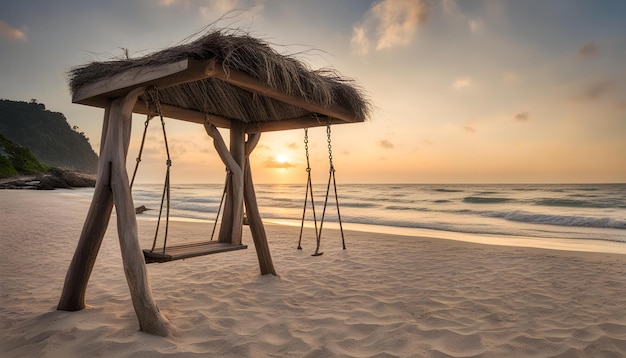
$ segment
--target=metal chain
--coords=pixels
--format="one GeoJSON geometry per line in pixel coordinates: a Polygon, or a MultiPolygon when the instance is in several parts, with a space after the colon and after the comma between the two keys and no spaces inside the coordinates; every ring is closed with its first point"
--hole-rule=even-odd
{"type": "Polygon", "coordinates": [[[328,169],[332,172],[334,172],[335,171],[333,163],[332,147],[331,140],[331,126],[329,125],[328,124],[326,130],[327,134],[327,138],[329,157],[330,169],[328,169]]]}
{"type": "Polygon", "coordinates": [[[307,162],[307,185],[305,193],[305,197],[301,224],[301,228],[300,232],[298,245],[297,249],[302,250],[301,244],[306,212],[309,196],[310,195],[312,211],[314,222],[316,239],[319,237],[318,232],[317,218],[315,210],[315,204],[313,196],[313,192],[311,176],[311,172],[309,156],[308,143],[308,128],[305,128],[304,145],[305,143],[305,151],[307,162]]]}
{"type": "Polygon", "coordinates": [[[306,170],[308,174],[311,170],[310,165],[309,153],[308,142],[308,128],[303,129],[305,130],[304,142],[306,158],[307,162],[307,166],[306,170]]]}

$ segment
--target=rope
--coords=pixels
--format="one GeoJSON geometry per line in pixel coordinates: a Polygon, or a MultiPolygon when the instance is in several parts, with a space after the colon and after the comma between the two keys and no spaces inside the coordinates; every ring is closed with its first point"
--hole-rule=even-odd
{"type": "MultiPolygon", "coordinates": [[[[309,155],[308,144],[308,128],[304,128],[305,132],[304,140],[305,150],[307,165],[306,172],[307,170],[307,187],[305,192],[305,196],[303,212],[302,216],[301,227],[298,245],[298,250],[302,250],[301,243],[302,237],[305,218],[306,211],[307,207],[309,193],[310,193],[313,216],[315,226],[316,238],[319,237],[318,233],[318,229],[313,195],[313,191],[311,177],[311,171],[309,155]]],[[[319,242],[318,247],[319,249],[319,242]]]]}
{"type": "Polygon", "coordinates": [[[166,204],[165,228],[162,253],[165,254],[165,249],[166,249],[169,225],[170,205],[170,169],[172,165],[167,138],[164,119],[162,113],[160,102],[157,90],[155,86],[154,91],[154,100],[158,114],[160,118],[161,122],[164,141],[167,156],[166,165],[167,167],[165,177],[164,185],[159,213],[153,244],[150,252],[154,251],[158,237],[159,230],[163,209],[164,201],[166,204]]]}
{"type": "Polygon", "coordinates": [[[212,232],[210,241],[213,241],[214,236],[216,228],[220,213],[227,191],[227,186],[231,173],[227,168],[226,182],[225,180],[224,188],[219,206],[217,212],[212,232]]]}
{"type": "MultiPolygon", "coordinates": [[[[137,158],[136,157],[136,162],[132,177],[130,184],[131,189],[132,188],[138,169],[140,163],[142,159],[142,153],[144,148],[147,131],[149,124],[149,123],[152,118],[153,117],[149,114],[148,114],[144,123],[144,130],[143,132],[142,139],[137,158]]],[[[146,102],[146,107],[149,107],[147,101],[146,102]]]]}

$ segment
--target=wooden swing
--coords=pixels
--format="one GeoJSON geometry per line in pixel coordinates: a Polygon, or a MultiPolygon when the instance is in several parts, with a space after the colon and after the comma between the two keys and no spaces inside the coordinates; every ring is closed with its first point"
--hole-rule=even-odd
{"type": "MultiPolygon", "coordinates": [[[[158,95],[158,92],[155,87],[152,91],[147,91],[144,96],[146,97],[146,107],[150,109],[150,103],[154,103],[155,110],[160,119],[161,123],[164,144],[167,157],[166,164],[166,171],[158,218],[154,236],[153,243],[150,249],[143,249],[144,258],[146,263],[160,263],[225,252],[244,249],[247,249],[247,245],[218,242],[213,240],[217,224],[223,203],[227,193],[227,188],[230,173],[227,169],[227,175],[226,180],[214,223],[212,233],[209,241],[202,241],[186,243],[174,245],[167,245],[169,230],[170,204],[170,170],[172,165],[164,120],[158,95]],[[157,248],[157,244],[164,203],[166,208],[165,219],[165,227],[162,247],[157,248]]],[[[147,130],[151,119],[154,115],[148,114],[144,125],[144,129],[136,163],[130,185],[131,190],[140,164],[142,160],[142,156],[147,130]]]]}
{"type": "Polygon", "coordinates": [[[332,179],[339,226],[342,240],[342,246],[345,251],[346,248],[344,234],[343,230],[335,176],[335,170],[333,162],[331,135],[331,126],[329,123],[326,127],[327,139],[327,144],[329,156],[329,175],[322,215],[318,231],[318,229],[311,177],[311,171],[308,146],[308,128],[305,128],[305,134],[304,139],[307,168],[307,185],[304,203],[299,240],[297,249],[302,251],[301,243],[309,195],[310,193],[310,202],[311,204],[316,236],[316,248],[312,256],[319,256],[323,254],[320,250],[322,232],[328,200],[330,190],[331,180],[332,179]]]}
{"type": "MultiPolygon", "coordinates": [[[[93,63],[73,69],[69,75],[73,102],[104,109],[97,181],[92,200],[77,246],[67,272],[58,306],[59,310],[73,311],[84,309],[87,285],[114,207],[116,211],[117,231],[124,271],[141,331],[164,336],[172,332],[169,322],[159,310],[152,295],[143,251],[139,243],[137,222],[126,163],[131,134],[133,113],[151,114],[151,110],[139,98],[149,90],[159,94],[159,116],[201,124],[212,139],[218,154],[228,170],[225,200],[218,238],[209,251],[215,253],[231,247],[243,248],[242,241],[243,212],[245,208],[261,274],[277,274],[271,257],[267,237],[256,200],[249,156],[255,148],[263,132],[306,128],[331,124],[363,122],[369,115],[370,105],[360,88],[333,71],[314,71],[295,58],[279,54],[268,44],[248,35],[213,31],[186,43],[138,58],[93,63]],[[225,143],[217,127],[229,129],[229,148],[225,143]]],[[[174,248],[165,245],[164,253],[173,258],[191,257],[208,251],[198,246],[174,248]]],[[[163,201],[169,200],[169,168],[172,162],[168,159],[163,201]]],[[[331,162],[330,181],[334,176],[331,162]]]]}

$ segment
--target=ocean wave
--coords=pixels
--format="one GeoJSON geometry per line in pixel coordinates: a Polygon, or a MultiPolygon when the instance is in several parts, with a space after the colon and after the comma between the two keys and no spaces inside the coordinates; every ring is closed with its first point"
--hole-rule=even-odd
{"type": "Polygon", "coordinates": [[[531,213],[523,211],[514,211],[509,213],[492,214],[493,217],[500,217],[511,221],[562,226],[575,226],[588,227],[603,228],[626,229],[626,221],[613,219],[604,217],[602,218],[598,218],[579,216],[555,215],[531,213]]]}
{"type": "Polygon", "coordinates": [[[405,211],[409,211],[416,210],[416,208],[415,207],[401,206],[394,205],[390,205],[385,207],[386,210],[405,211]]]}
{"type": "Polygon", "coordinates": [[[438,192],[446,193],[450,193],[463,192],[463,190],[457,189],[453,189],[437,188],[438,189],[433,189],[433,191],[438,192]]]}
{"type": "Polygon", "coordinates": [[[601,202],[586,200],[573,199],[555,198],[543,198],[545,199],[540,199],[535,202],[535,205],[544,206],[568,207],[583,208],[606,208],[619,207],[618,203],[613,203],[610,201],[605,201],[601,202]]]}
{"type": "Polygon", "coordinates": [[[484,197],[468,196],[470,197],[464,197],[463,202],[475,204],[483,204],[502,203],[509,202],[512,200],[508,198],[496,197],[484,197]]]}
{"type": "Polygon", "coordinates": [[[379,207],[380,205],[375,203],[359,202],[340,202],[340,206],[350,207],[355,208],[370,208],[379,207]]]}

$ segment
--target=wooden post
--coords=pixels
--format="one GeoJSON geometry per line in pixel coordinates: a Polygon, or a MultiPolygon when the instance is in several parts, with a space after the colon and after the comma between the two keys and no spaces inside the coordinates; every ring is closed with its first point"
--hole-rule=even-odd
{"type": "MultiPolygon", "coordinates": [[[[226,146],[221,135],[215,126],[206,120],[204,126],[206,131],[213,139],[214,145],[220,157],[232,174],[228,188],[220,230],[218,242],[223,242],[237,244],[241,244],[242,227],[243,217],[243,191],[244,181],[242,169],[226,146]]],[[[233,139],[231,134],[231,148],[232,148],[233,139]]]]}
{"type": "Polygon", "coordinates": [[[233,194],[232,207],[232,225],[233,229],[231,242],[234,244],[241,244],[242,240],[243,211],[244,203],[244,178],[243,171],[245,167],[245,136],[244,123],[237,121],[232,121],[230,129],[230,153],[235,162],[240,170],[241,177],[236,179],[233,175],[233,185],[231,186],[233,194]]]}
{"type": "Polygon", "coordinates": [[[66,306],[79,309],[84,307],[84,292],[89,276],[76,271],[93,266],[98,249],[93,250],[96,239],[90,239],[88,235],[96,235],[102,240],[106,226],[102,224],[109,219],[111,210],[109,205],[111,196],[116,209],[118,233],[125,275],[129,286],[132,301],[142,332],[164,336],[169,334],[170,325],[164,316],[160,313],[152,296],[142,251],[139,245],[136,218],[126,167],[126,158],[130,139],[132,110],[139,95],[144,92],[144,88],[136,88],[123,97],[116,98],[110,105],[107,132],[100,156],[99,175],[98,181],[102,181],[102,195],[93,197],[92,206],[94,215],[107,213],[106,218],[100,217],[90,221],[91,208],[74,258],[86,254],[81,250],[88,250],[90,255],[89,259],[73,260],[68,273],[59,309],[66,306]],[[80,242],[88,242],[82,246],[80,242]],[[82,301],[75,299],[76,295],[82,301]]]}
{"type": "Polygon", "coordinates": [[[253,183],[249,157],[251,153],[256,146],[260,137],[260,133],[248,134],[248,140],[245,147],[245,156],[244,185],[244,198],[249,226],[251,231],[259,262],[260,270],[262,275],[270,274],[277,276],[273,263],[270,252],[265,231],[258,207],[253,183]]]}
{"type": "MultiPolygon", "coordinates": [[[[100,247],[109,222],[113,206],[113,197],[110,185],[110,169],[109,162],[101,159],[99,164],[96,184],[92,201],[74,255],[67,272],[61,296],[57,308],[58,310],[75,311],[85,308],[85,295],[88,282],[100,247]]],[[[105,110],[100,149],[100,155],[103,155],[108,130],[111,102],[109,102],[105,110]]]]}

